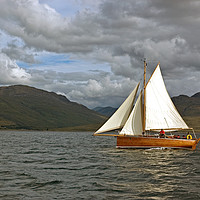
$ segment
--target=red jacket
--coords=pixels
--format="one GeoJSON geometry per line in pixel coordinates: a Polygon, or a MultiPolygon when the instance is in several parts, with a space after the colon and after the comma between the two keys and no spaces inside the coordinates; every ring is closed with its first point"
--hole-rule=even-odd
{"type": "Polygon", "coordinates": [[[165,134],[165,132],[166,131],[162,130],[161,129],[160,134],[165,134]]]}

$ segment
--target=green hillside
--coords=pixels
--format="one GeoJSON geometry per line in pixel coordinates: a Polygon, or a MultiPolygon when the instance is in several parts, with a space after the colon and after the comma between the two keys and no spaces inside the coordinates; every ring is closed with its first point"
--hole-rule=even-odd
{"type": "Polygon", "coordinates": [[[91,110],[84,106],[70,101],[65,97],[61,95],[58,95],[55,93],[37,89],[32,87],[20,85],[13,86],[5,87],[0,87],[0,125],[1,129],[18,129],[41,130],[79,130],[95,130],[101,124],[105,121],[105,117],[102,116],[94,111],[91,110]]]}
{"type": "MultiPolygon", "coordinates": [[[[27,86],[19,85],[4,87],[0,87],[0,129],[11,129],[46,130],[57,130],[66,131],[64,130],[73,131],[75,130],[80,131],[84,131],[95,130],[108,118],[101,115],[111,115],[116,109],[110,107],[104,108],[97,108],[97,112],[93,111],[82,105],[70,101],[64,96],[27,86]]],[[[185,95],[181,95],[177,97],[173,97],[172,100],[180,113],[188,125],[196,130],[200,130],[200,93],[198,93],[190,97],[185,95]]]]}

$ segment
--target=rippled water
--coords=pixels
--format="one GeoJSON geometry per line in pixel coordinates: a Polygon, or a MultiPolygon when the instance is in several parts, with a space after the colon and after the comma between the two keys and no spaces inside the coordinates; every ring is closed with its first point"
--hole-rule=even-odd
{"type": "Polygon", "coordinates": [[[95,137],[90,133],[44,132],[33,132],[1,131],[0,136],[0,199],[21,199],[47,200],[54,199],[103,199],[107,200],[116,199],[185,199],[200,199],[200,146],[199,144],[196,151],[180,150],[163,150],[159,149],[143,150],[121,150],[115,148],[116,143],[116,139],[112,137],[95,137]]]}

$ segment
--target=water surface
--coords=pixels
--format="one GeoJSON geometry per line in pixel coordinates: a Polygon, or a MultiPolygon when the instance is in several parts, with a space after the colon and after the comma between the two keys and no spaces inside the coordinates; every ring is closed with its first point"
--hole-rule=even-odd
{"type": "Polygon", "coordinates": [[[195,200],[200,199],[200,145],[198,144],[196,151],[182,150],[163,150],[159,149],[141,150],[121,150],[115,148],[116,142],[116,138],[110,137],[93,137],[92,133],[78,132],[37,132],[1,131],[0,134],[0,199],[10,200],[17,199],[51,200],[52,199],[103,199],[107,200],[118,199],[174,199],[182,199],[195,200]]]}

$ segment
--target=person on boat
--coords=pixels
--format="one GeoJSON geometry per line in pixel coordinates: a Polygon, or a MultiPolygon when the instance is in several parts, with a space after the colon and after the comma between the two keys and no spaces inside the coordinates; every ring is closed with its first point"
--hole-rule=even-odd
{"type": "Polygon", "coordinates": [[[192,139],[192,136],[188,131],[187,135],[187,139],[192,139]]]}
{"type": "Polygon", "coordinates": [[[145,135],[145,133],[143,131],[142,134],[143,138],[145,135]]]}
{"type": "Polygon", "coordinates": [[[180,139],[180,135],[177,135],[177,139],[180,139]]]}
{"type": "Polygon", "coordinates": [[[186,139],[186,137],[187,136],[183,135],[183,139],[186,139]]]}
{"type": "Polygon", "coordinates": [[[159,134],[160,138],[165,138],[165,131],[162,129],[161,128],[160,135],[159,134]]]}
{"type": "Polygon", "coordinates": [[[172,137],[176,139],[178,137],[175,135],[172,137]]]}

